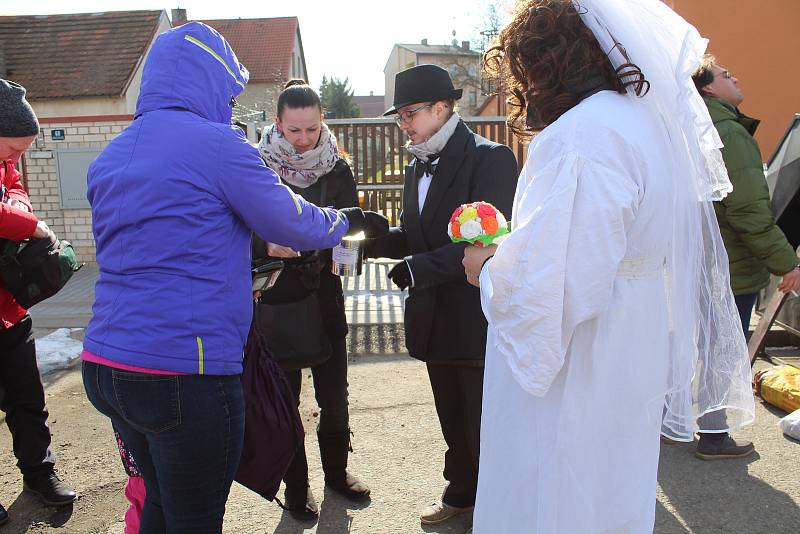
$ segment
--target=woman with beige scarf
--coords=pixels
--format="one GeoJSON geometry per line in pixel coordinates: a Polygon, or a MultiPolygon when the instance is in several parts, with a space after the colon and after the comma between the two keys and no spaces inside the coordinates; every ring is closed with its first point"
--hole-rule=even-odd
{"type": "MultiPolygon", "coordinates": [[[[317,433],[326,485],[349,500],[361,501],[369,498],[370,489],[346,470],[350,445],[348,400],[346,336],[348,332],[341,280],[331,272],[331,250],[295,251],[289,248],[255,239],[253,257],[280,257],[285,259],[286,267],[274,287],[264,294],[260,302],[265,306],[298,301],[316,292],[324,333],[331,345],[331,356],[323,363],[311,367],[316,399],[320,409],[317,433]]],[[[358,206],[355,179],[346,159],[337,146],[336,138],[324,123],[320,98],[316,92],[302,80],[291,80],[279,97],[276,122],[263,130],[259,148],[267,165],[275,171],[286,186],[307,200],[321,206],[349,207],[358,206]]],[[[297,519],[312,519],[318,515],[318,508],[308,482],[308,464],[304,448],[299,449],[285,477],[285,506],[297,519]]],[[[290,364],[284,368],[299,403],[303,371],[290,364]]]]}

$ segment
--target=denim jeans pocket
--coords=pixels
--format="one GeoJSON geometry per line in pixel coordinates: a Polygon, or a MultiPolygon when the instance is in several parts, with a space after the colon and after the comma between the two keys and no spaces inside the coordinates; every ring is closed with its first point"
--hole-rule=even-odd
{"type": "Polygon", "coordinates": [[[181,422],[181,411],[179,393],[179,376],[157,375],[122,371],[114,369],[112,373],[112,382],[115,396],[120,414],[131,425],[141,431],[152,433],[160,433],[177,427],[181,422]]]}

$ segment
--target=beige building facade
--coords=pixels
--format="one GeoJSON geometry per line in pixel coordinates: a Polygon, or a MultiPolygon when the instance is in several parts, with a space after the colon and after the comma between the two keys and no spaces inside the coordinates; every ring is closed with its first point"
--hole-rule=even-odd
{"type": "Polygon", "coordinates": [[[384,104],[386,109],[392,106],[394,95],[394,80],[397,73],[408,68],[422,64],[432,64],[440,66],[449,72],[455,87],[463,89],[463,95],[458,105],[462,115],[475,115],[484,99],[481,89],[481,67],[482,55],[478,52],[470,49],[469,41],[465,41],[460,44],[454,43],[450,45],[429,45],[427,39],[423,39],[420,44],[395,44],[384,68],[385,82],[384,104]]]}

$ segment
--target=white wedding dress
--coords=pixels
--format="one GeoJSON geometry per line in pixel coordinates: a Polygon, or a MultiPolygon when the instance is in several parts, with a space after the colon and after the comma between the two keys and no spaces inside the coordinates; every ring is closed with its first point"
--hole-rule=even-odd
{"type": "Polygon", "coordinates": [[[668,143],[663,123],[637,98],[603,90],[580,103],[539,134],[532,143],[514,200],[513,229],[480,276],[483,310],[489,322],[484,383],[479,484],[474,520],[474,534],[535,534],[645,533],[653,530],[660,431],[668,374],[671,313],[667,287],[665,263],[673,223],[671,205],[674,166],[661,149],[668,143]]]}

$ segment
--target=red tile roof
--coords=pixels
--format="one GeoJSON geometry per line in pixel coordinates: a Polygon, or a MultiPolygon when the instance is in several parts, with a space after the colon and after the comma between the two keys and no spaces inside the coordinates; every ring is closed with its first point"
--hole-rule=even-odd
{"type": "MultiPolygon", "coordinates": [[[[297,17],[282,17],[276,18],[200,20],[215,29],[230,43],[240,62],[246,66],[250,73],[250,82],[263,83],[285,82],[288,78],[291,70],[292,53],[299,25],[297,17]]],[[[304,57],[303,61],[302,70],[305,70],[304,57]]]]}
{"type": "Polygon", "coordinates": [[[0,77],[11,79],[26,87],[29,100],[122,95],[147,48],[155,36],[162,11],[149,10],[59,15],[29,16],[0,16],[0,77]]]}

